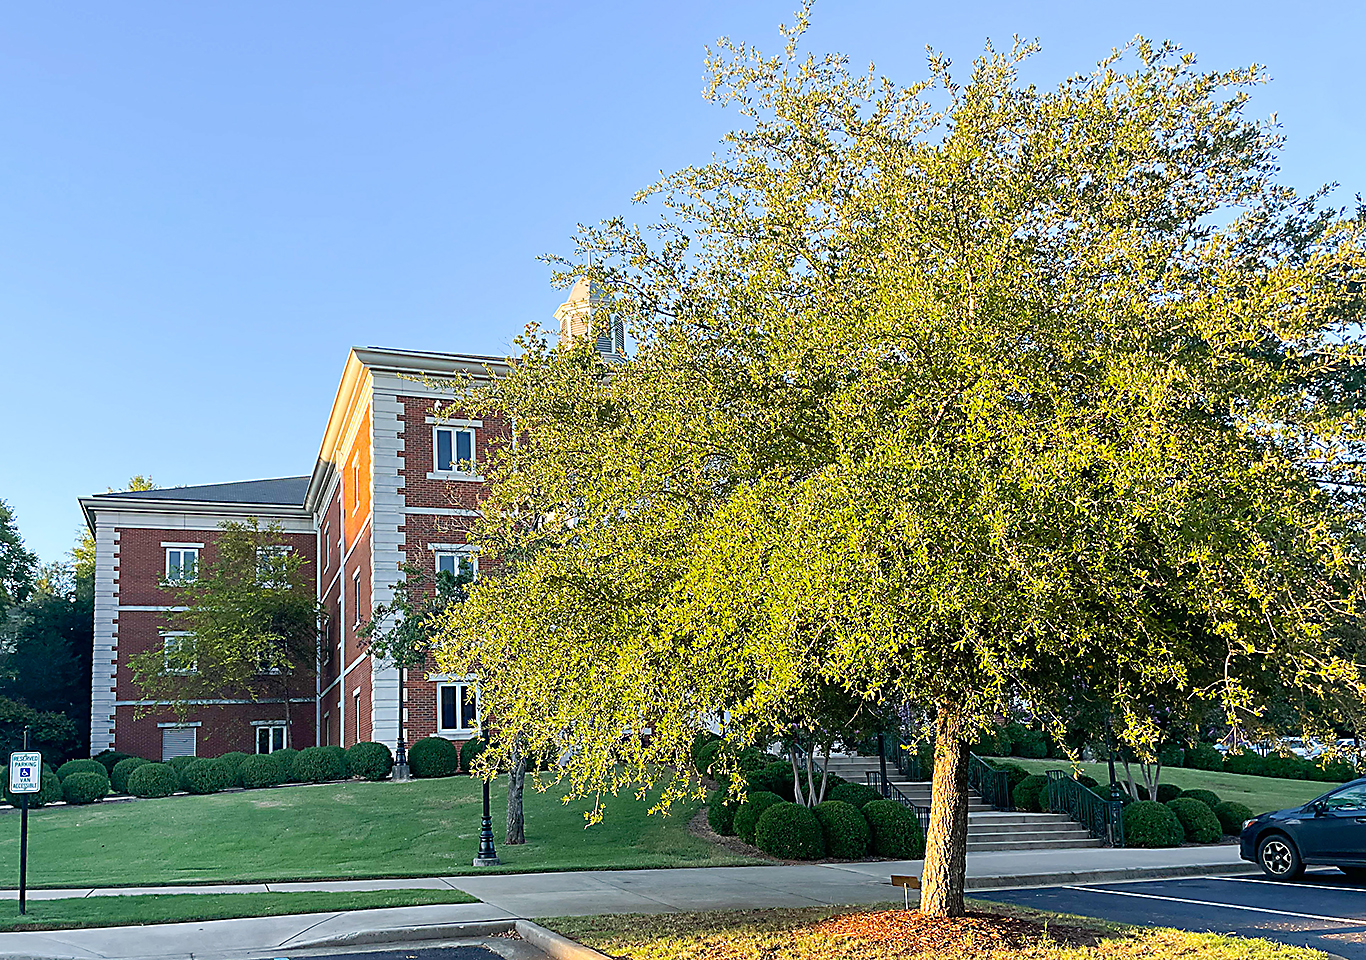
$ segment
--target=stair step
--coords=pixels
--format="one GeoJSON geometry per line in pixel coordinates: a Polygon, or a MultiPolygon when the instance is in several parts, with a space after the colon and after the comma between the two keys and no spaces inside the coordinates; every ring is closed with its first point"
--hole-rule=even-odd
{"type": "Polygon", "coordinates": [[[1041,825],[1073,823],[1071,819],[1064,814],[1046,814],[999,812],[991,810],[987,812],[969,814],[969,826],[992,825],[1022,824],[1041,825]]]}
{"type": "Polygon", "coordinates": [[[1055,849],[1072,849],[1100,847],[1103,843],[1097,839],[1054,840],[1034,841],[1029,840],[993,841],[975,841],[969,837],[967,845],[967,853],[986,852],[1055,849]]]}
{"type": "Polygon", "coordinates": [[[1085,839],[1090,839],[1089,833],[1083,829],[1054,831],[1022,829],[1017,831],[975,831],[970,829],[968,833],[969,842],[1010,841],[1043,841],[1085,839]]]}

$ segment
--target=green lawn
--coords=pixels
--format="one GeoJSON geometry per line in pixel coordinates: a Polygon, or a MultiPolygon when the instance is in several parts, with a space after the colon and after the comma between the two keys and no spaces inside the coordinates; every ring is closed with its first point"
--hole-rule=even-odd
{"type": "Polygon", "coordinates": [[[457,890],[390,890],[386,891],[219,894],[128,895],[28,901],[26,916],[19,916],[17,901],[0,904],[0,931],[38,930],[83,927],[119,926],[343,911],[418,905],[479,902],[474,898],[457,890]]]}
{"type": "MultiPolygon", "coordinates": [[[[1335,785],[1327,783],[1259,777],[1183,768],[1162,768],[1160,782],[1173,784],[1184,789],[1202,788],[1215,792],[1221,799],[1244,803],[1256,814],[1300,805],[1326,792],[1335,785]]],[[[1015,763],[1034,774],[1053,769],[1071,770],[1071,764],[1064,760],[1037,760],[1009,757],[1005,758],[985,758],[994,764],[1015,763]]],[[[1079,763],[1082,772],[1104,784],[1108,783],[1107,763],[1079,763]]],[[[1123,780],[1123,767],[1117,764],[1116,775],[1123,780]]],[[[1139,782],[1140,772],[1134,767],[1135,782],[1139,782]]]]}
{"type": "MultiPolygon", "coordinates": [[[[491,871],[473,869],[481,809],[480,783],[470,777],[456,777],[399,784],[354,782],[42,809],[30,813],[29,878],[34,887],[62,887],[365,877],[445,875],[491,871]]],[[[528,785],[525,797],[528,844],[512,847],[497,843],[503,872],[720,865],[749,862],[688,833],[685,824],[698,807],[695,801],[675,808],[670,817],[646,814],[652,799],[607,798],[604,822],[585,829],[586,802],[564,805],[556,788],[540,794],[528,785]]],[[[0,875],[11,885],[17,877],[19,815],[0,815],[0,875]]],[[[493,805],[495,841],[501,841],[506,799],[501,784],[494,784],[493,805]]]]}

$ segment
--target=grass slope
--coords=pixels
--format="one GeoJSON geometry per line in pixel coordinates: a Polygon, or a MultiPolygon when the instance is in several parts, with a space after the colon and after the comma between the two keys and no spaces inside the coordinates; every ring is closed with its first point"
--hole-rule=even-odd
{"type": "MultiPolygon", "coordinates": [[[[1245,803],[1256,814],[1300,805],[1332,789],[1333,784],[1318,782],[1259,777],[1192,769],[1163,767],[1159,782],[1173,784],[1183,789],[1201,788],[1213,791],[1223,800],[1245,803]]],[[[1071,770],[1071,763],[1065,760],[1037,760],[1009,757],[1005,758],[988,758],[993,764],[1010,763],[1017,764],[1033,774],[1053,769],[1071,770]]],[[[1106,763],[1083,762],[1079,764],[1081,771],[1103,784],[1108,783],[1108,768],[1106,763]]],[[[1123,767],[1117,764],[1116,776],[1123,781],[1123,767]]],[[[1134,768],[1135,781],[1141,784],[1140,773],[1134,768]]]]}
{"type": "Polygon", "coordinates": [[[621,960],[880,960],[902,956],[919,960],[960,960],[1024,958],[1031,960],[1262,960],[1329,960],[1323,952],[1256,939],[1148,928],[1124,928],[1087,919],[1028,911],[971,901],[972,916],[961,920],[941,920],[903,911],[900,904],[884,914],[873,908],[803,908],[659,915],[556,918],[539,921],[562,934],[621,960]]]}
{"type": "Polygon", "coordinates": [[[455,890],[390,890],[386,891],[221,894],[188,894],[109,896],[28,901],[26,916],[19,916],[16,900],[0,913],[0,931],[42,930],[87,927],[122,926],[343,911],[420,905],[479,902],[476,898],[455,890]]]}
{"type": "MultiPolygon", "coordinates": [[[[352,782],[36,810],[30,813],[29,878],[35,888],[487,873],[491,868],[473,869],[481,810],[480,782],[466,776],[399,784],[352,782]]],[[[669,817],[646,814],[653,799],[607,798],[604,822],[585,829],[585,803],[563,804],[555,788],[541,794],[528,786],[525,797],[528,844],[512,847],[497,843],[502,872],[736,864],[753,861],[730,853],[688,833],[685,826],[697,803],[676,806],[669,817]]],[[[19,816],[0,815],[0,870],[17,877],[19,816]]],[[[496,783],[492,795],[495,840],[501,841],[506,799],[503,787],[496,783]]]]}

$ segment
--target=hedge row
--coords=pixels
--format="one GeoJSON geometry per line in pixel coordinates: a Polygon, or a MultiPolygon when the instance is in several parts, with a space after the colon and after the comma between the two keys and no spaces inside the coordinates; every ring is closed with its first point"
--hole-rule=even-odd
{"type": "Polygon", "coordinates": [[[924,839],[917,815],[896,801],[881,799],[876,791],[854,784],[841,784],[831,791],[833,797],[811,808],[791,802],[770,791],[753,791],[738,806],[726,790],[714,790],[708,809],[708,822],[719,835],[734,835],[776,857],[791,860],[812,860],[827,856],[842,859],[859,859],[869,854],[895,859],[917,859],[924,855],[924,839]]]}

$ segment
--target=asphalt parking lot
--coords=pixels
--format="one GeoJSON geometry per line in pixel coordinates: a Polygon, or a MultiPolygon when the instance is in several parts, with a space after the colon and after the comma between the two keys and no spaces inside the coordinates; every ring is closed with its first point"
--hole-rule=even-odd
{"type": "Polygon", "coordinates": [[[1194,931],[1226,933],[1270,939],[1298,946],[1307,946],[1353,960],[1366,960],[1366,886],[1352,883],[1337,870],[1314,870],[1297,883],[1273,882],[1260,876],[1217,877],[971,892],[972,898],[1103,919],[1121,923],[1172,927],[1194,931]]]}

